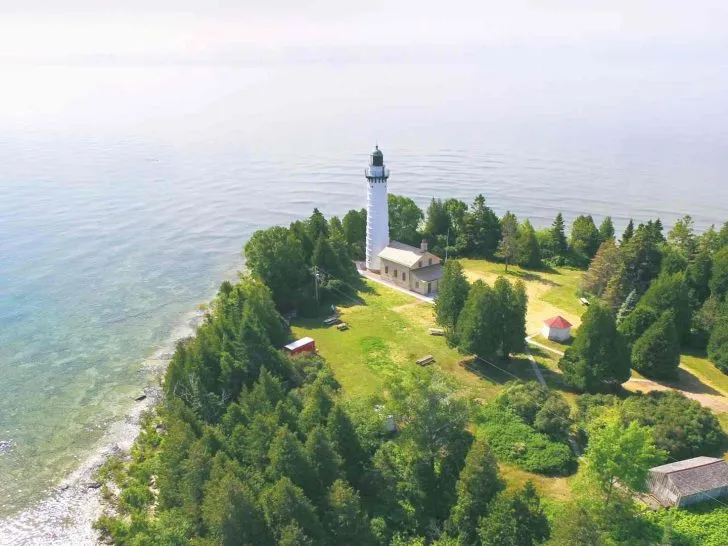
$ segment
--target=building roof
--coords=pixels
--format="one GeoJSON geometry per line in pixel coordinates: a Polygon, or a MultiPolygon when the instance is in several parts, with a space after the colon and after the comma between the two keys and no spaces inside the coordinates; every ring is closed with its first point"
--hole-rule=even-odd
{"type": "Polygon", "coordinates": [[[554,328],[569,328],[573,325],[565,319],[559,315],[551,318],[544,321],[547,326],[554,328]]]}
{"type": "Polygon", "coordinates": [[[304,337],[286,345],[285,344],[285,349],[290,350],[294,350],[313,342],[314,342],[314,339],[310,337],[304,337]]]}
{"type": "Polygon", "coordinates": [[[424,282],[429,282],[439,280],[442,276],[444,268],[443,265],[438,263],[439,264],[435,264],[417,269],[412,270],[411,274],[417,279],[424,282]]]}
{"type": "Polygon", "coordinates": [[[390,241],[389,245],[382,250],[379,254],[379,258],[383,259],[411,268],[421,260],[425,253],[419,248],[395,241],[390,241]]]}
{"type": "Polygon", "coordinates": [[[708,457],[697,457],[686,460],[660,466],[650,469],[651,473],[666,475],[681,496],[688,495],[728,486],[728,464],[724,459],[708,457]]]}

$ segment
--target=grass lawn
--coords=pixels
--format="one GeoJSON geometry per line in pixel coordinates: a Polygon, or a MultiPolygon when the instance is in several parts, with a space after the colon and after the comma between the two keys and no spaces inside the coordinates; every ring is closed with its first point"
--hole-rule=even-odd
{"type": "Polygon", "coordinates": [[[572,497],[572,491],[570,485],[570,481],[574,478],[558,477],[548,477],[528,472],[511,465],[499,463],[499,468],[501,476],[506,483],[507,489],[514,490],[522,487],[527,481],[531,480],[542,497],[558,502],[568,502],[572,497]]]}
{"type": "Polygon", "coordinates": [[[541,271],[526,270],[516,266],[510,266],[506,274],[504,264],[482,260],[462,259],[461,262],[469,279],[473,281],[480,278],[491,285],[499,275],[507,276],[511,281],[520,280],[524,282],[529,299],[527,319],[527,332],[531,335],[537,334],[541,330],[544,320],[558,314],[563,316],[577,328],[580,323],[580,318],[585,309],[580,302],[577,293],[583,271],[574,269],[564,268],[541,271]]]}
{"type": "Polygon", "coordinates": [[[706,358],[693,355],[683,354],[681,357],[681,365],[690,371],[703,381],[711,386],[715,389],[721,391],[724,396],[728,396],[728,375],[723,373],[712,363],[706,358]]]}
{"type": "Polygon", "coordinates": [[[324,326],[321,318],[295,320],[291,326],[296,337],[310,336],[316,340],[317,349],[330,365],[336,378],[341,384],[345,393],[350,396],[365,396],[379,392],[390,378],[409,368],[417,367],[415,360],[430,353],[437,360],[433,365],[453,376],[476,398],[491,400],[497,395],[502,384],[517,377],[531,381],[535,378],[528,360],[524,357],[505,361],[499,360],[488,363],[473,360],[448,347],[444,337],[428,335],[428,328],[435,327],[433,305],[373,282],[367,282],[370,291],[361,294],[363,302],[339,307],[341,318],[351,329],[342,332],[333,327],[324,326]]]}

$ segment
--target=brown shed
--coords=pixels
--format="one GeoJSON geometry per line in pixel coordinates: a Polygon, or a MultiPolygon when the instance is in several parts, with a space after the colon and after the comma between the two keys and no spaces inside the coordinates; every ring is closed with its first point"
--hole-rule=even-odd
{"type": "Polygon", "coordinates": [[[713,499],[728,496],[728,463],[722,459],[702,456],[660,466],[650,469],[647,483],[650,491],[663,505],[682,507],[713,499]]]}

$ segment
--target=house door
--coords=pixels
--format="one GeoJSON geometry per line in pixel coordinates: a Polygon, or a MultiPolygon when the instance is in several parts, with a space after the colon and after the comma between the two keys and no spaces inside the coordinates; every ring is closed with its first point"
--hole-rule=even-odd
{"type": "Polygon", "coordinates": [[[429,281],[427,284],[427,293],[430,294],[431,292],[431,284],[429,281]]]}

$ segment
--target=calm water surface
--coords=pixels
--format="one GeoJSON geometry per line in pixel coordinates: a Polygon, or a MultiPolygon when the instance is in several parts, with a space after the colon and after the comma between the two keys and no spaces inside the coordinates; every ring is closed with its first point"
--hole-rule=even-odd
{"type": "Polygon", "coordinates": [[[594,68],[557,76],[536,64],[503,80],[492,66],[468,62],[452,65],[357,65],[113,68],[11,68],[0,91],[0,443],[0,515],[12,514],[43,496],[101,439],[108,423],[122,418],[149,378],[140,370],[142,360],[165,344],[185,313],[212,296],[218,283],[241,266],[240,248],[254,230],[307,215],[315,205],[329,216],[364,206],[363,171],[370,148],[378,141],[391,170],[390,191],[413,197],[423,207],[433,195],[470,200],[481,191],[499,215],[509,210],[544,227],[560,209],[569,220],[580,213],[611,214],[620,230],[629,216],[641,221],[659,215],[668,226],[678,216],[691,212],[699,228],[728,220],[726,77],[689,68],[676,74],[657,66],[636,75],[633,65],[607,73],[594,68]]]}

